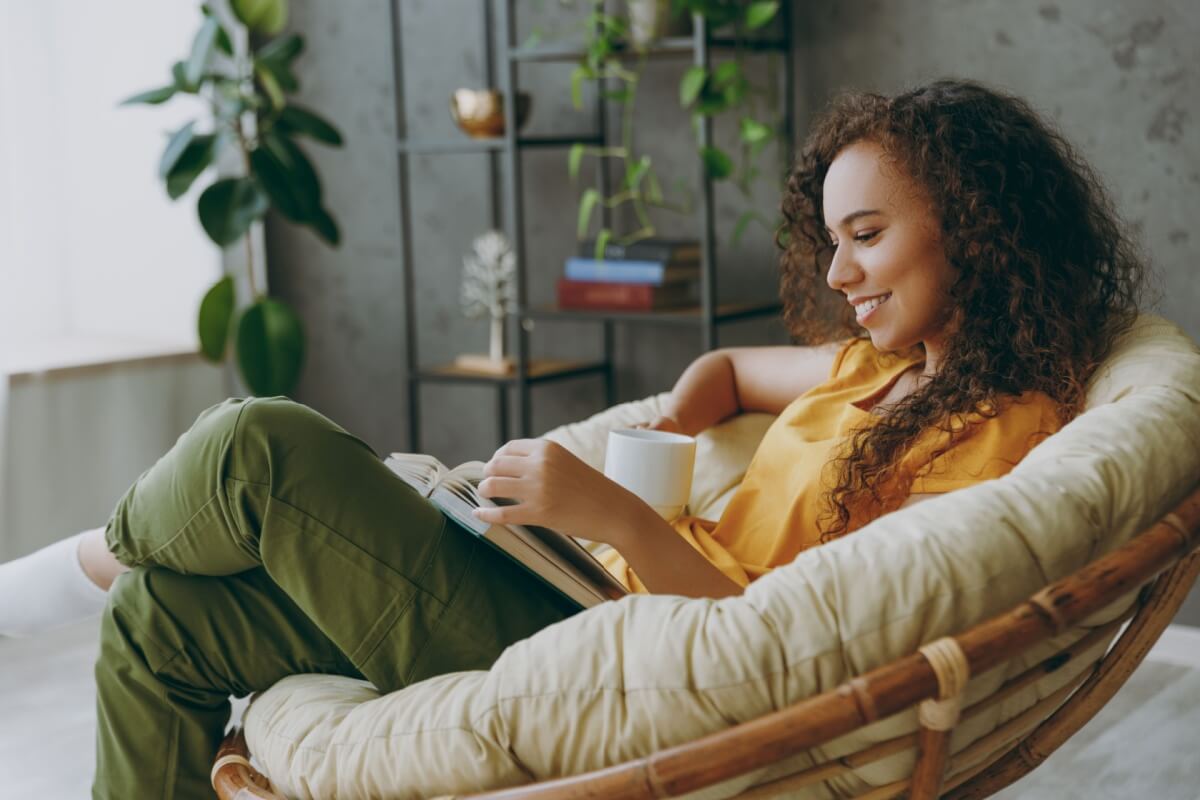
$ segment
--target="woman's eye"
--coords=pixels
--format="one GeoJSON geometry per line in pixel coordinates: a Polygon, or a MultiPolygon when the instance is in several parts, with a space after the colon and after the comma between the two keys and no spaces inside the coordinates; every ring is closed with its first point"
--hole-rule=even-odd
{"type": "Polygon", "coordinates": [[[869,241],[875,237],[880,231],[871,231],[856,235],[854,238],[857,241],[864,242],[869,241]]]}

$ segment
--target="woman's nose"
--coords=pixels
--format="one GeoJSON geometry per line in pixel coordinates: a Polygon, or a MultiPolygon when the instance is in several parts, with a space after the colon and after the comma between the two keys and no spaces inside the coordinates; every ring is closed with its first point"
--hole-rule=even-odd
{"type": "Polygon", "coordinates": [[[861,271],[859,267],[854,261],[849,250],[839,245],[835,250],[827,274],[827,283],[834,291],[842,291],[844,287],[858,282],[861,277],[861,271]]]}

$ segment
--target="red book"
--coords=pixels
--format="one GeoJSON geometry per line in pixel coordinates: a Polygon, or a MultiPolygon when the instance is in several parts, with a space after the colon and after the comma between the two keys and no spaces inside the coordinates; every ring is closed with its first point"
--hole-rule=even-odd
{"type": "Polygon", "coordinates": [[[676,282],[659,285],[646,284],[576,281],[560,277],[557,286],[558,308],[569,310],[594,310],[647,311],[696,304],[695,282],[691,281],[676,282]]]}

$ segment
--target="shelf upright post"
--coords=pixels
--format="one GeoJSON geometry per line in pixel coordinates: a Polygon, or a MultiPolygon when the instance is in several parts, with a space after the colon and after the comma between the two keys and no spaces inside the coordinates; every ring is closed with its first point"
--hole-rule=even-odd
{"type": "MultiPolygon", "coordinates": [[[[605,408],[616,405],[615,374],[615,322],[607,317],[602,323],[603,355],[606,366],[604,375],[605,385],[605,408]]],[[[596,87],[597,127],[601,148],[607,148],[609,142],[607,104],[604,94],[608,87],[608,79],[602,75],[598,80],[596,87]]],[[[596,161],[596,173],[602,197],[608,197],[610,190],[610,171],[607,157],[598,157],[596,161]]],[[[602,224],[610,229],[612,225],[612,209],[601,203],[601,216],[602,224]]]]}
{"type": "Polygon", "coordinates": [[[515,377],[520,411],[520,437],[532,436],[532,416],[530,387],[528,377],[529,336],[524,323],[527,309],[526,273],[527,269],[521,203],[521,160],[517,140],[517,61],[512,56],[516,46],[514,23],[515,9],[514,0],[498,0],[499,14],[499,31],[504,50],[504,62],[500,76],[500,89],[504,98],[505,129],[503,150],[506,160],[504,175],[504,200],[509,212],[507,216],[508,235],[513,247],[516,260],[516,288],[517,304],[515,350],[517,368],[515,377]]]}
{"type": "MultiPolygon", "coordinates": [[[[717,333],[715,319],[716,291],[716,267],[713,186],[703,159],[699,159],[701,199],[699,212],[701,235],[701,276],[702,346],[705,353],[717,347],[717,333]]],[[[705,18],[697,12],[693,17],[693,46],[694,64],[710,71],[711,62],[708,31],[705,18]]],[[[712,118],[707,115],[698,115],[698,146],[706,148],[712,145],[712,118]]]]}
{"type": "Polygon", "coordinates": [[[785,58],[784,137],[783,159],[784,163],[784,175],[789,175],[793,165],[795,145],[795,56],[793,46],[793,22],[791,12],[791,3],[785,2],[780,6],[785,58]]]}
{"type": "MultiPolygon", "coordinates": [[[[420,387],[416,325],[414,267],[408,165],[408,148],[397,146],[397,157],[401,251],[401,272],[403,279],[406,373],[409,419],[409,451],[420,452],[420,387]]],[[[404,0],[391,0],[391,21],[395,115],[397,144],[407,138],[407,120],[405,110],[403,84],[403,57],[400,3],[404,0]]]]}
{"type": "MultiPolygon", "coordinates": [[[[494,87],[496,78],[494,37],[493,0],[480,0],[482,25],[482,46],[484,74],[484,86],[494,87]]],[[[488,182],[489,216],[492,229],[500,230],[503,226],[503,216],[501,212],[499,151],[490,148],[485,155],[488,165],[488,182]]],[[[497,428],[501,445],[509,439],[510,416],[509,411],[509,384],[504,381],[497,381],[495,385],[497,416],[497,428]]],[[[515,104],[515,101],[509,101],[505,104],[515,104]]]]}

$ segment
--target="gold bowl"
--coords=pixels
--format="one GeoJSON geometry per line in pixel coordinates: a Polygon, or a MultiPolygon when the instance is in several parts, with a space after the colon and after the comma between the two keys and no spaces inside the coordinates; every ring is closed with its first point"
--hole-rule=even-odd
{"type": "MultiPolygon", "coordinates": [[[[505,132],[504,97],[500,91],[488,89],[457,89],[452,94],[450,100],[451,115],[456,123],[465,133],[474,138],[492,138],[503,136],[505,132]]],[[[516,113],[518,129],[522,127],[528,118],[531,104],[531,98],[528,92],[518,92],[516,113]]]]}

